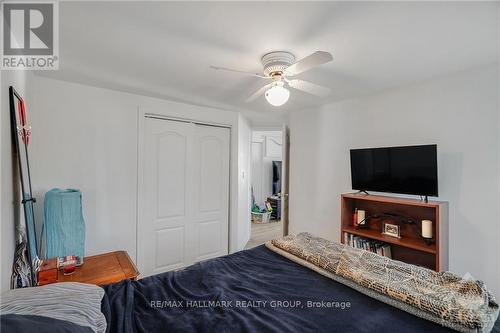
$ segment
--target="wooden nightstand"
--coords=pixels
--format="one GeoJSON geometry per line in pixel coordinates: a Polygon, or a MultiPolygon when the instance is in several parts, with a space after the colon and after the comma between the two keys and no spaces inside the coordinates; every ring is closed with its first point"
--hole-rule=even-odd
{"type": "Polygon", "coordinates": [[[102,285],[118,282],[125,279],[137,280],[139,273],[135,265],[128,255],[126,251],[117,251],[93,256],[85,257],[83,265],[76,268],[76,271],[70,275],[64,275],[62,271],[55,268],[55,258],[44,261],[40,269],[39,276],[39,285],[42,285],[59,282],[77,282],[102,285]]]}

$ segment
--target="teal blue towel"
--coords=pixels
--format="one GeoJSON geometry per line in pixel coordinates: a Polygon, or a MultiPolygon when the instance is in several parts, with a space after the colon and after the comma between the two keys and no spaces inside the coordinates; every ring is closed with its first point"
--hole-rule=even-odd
{"type": "Polygon", "coordinates": [[[75,255],[83,257],[85,253],[85,226],[82,209],[82,195],[80,191],[76,189],[52,189],[46,193],[44,203],[44,229],[45,251],[45,258],[50,258],[71,255],[75,255]]]}

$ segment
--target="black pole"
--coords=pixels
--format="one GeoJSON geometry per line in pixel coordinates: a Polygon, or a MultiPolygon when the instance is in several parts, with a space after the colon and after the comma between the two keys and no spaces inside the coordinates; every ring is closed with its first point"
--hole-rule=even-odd
{"type": "MultiPolygon", "coordinates": [[[[11,122],[11,128],[12,140],[17,158],[19,168],[21,188],[21,202],[23,206],[25,222],[27,249],[27,257],[31,275],[31,282],[32,286],[35,286],[36,280],[36,274],[33,268],[33,258],[31,257],[29,228],[28,225],[28,212],[26,204],[32,204],[33,198],[32,199],[31,184],[29,187],[29,198],[24,198],[25,191],[25,187],[21,162],[19,139],[17,134],[16,111],[14,98],[15,98],[24,105],[24,102],[22,98],[11,85],[9,88],[9,99],[11,122]]],[[[36,243],[36,235],[34,215],[34,207],[32,206],[31,212],[35,237],[35,245],[36,243]]],[[[26,158],[27,158],[27,147],[26,142],[24,142],[25,146],[26,158]]],[[[26,159],[28,171],[29,169],[29,163],[26,159]]],[[[28,172],[28,182],[31,183],[29,177],[29,170],[28,172]]],[[[26,135],[25,130],[23,127],[23,135],[26,135]]],[[[34,251],[37,251],[36,247],[34,251]]]]}

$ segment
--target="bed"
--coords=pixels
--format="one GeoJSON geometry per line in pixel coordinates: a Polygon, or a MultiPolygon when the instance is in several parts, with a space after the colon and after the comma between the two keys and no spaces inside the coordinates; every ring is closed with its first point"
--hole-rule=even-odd
{"type": "Polygon", "coordinates": [[[407,313],[357,292],[352,289],[293,262],[262,246],[199,263],[180,271],[161,274],[136,281],[125,281],[105,287],[106,294],[103,303],[103,310],[108,322],[108,332],[126,333],[139,332],[318,332],[398,332],[453,332],[446,328],[407,313]],[[254,301],[251,303],[235,303],[238,301],[254,301]],[[220,301],[210,305],[210,301],[220,301]]]}
{"type": "MultiPolygon", "coordinates": [[[[103,287],[104,293],[100,306],[107,323],[106,332],[114,333],[191,332],[252,332],[330,332],[398,332],[454,332],[437,324],[417,317],[365,295],[296,263],[270,250],[263,245],[252,249],[198,263],[182,270],[160,274],[135,281],[126,280],[103,287]]],[[[51,321],[48,325],[35,316],[4,316],[2,318],[2,332],[32,332],[34,327],[38,332],[58,332],[88,333],[88,328],[77,327],[67,328],[68,322],[51,321]]],[[[493,332],[500,332],[498,320],[493,332]]]]}

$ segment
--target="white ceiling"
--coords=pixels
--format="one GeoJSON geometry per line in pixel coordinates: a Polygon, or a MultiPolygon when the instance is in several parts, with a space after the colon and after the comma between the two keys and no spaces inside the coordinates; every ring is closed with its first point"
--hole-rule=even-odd
{"type": "Polygon", "coordinates": [[[499,58],[499,3],[445,2],[318,2],[314,3],[298,2],[221,2],[217,3],[173,2],[60,2],[60,71],[39,71],[40,75],[158,97],[233,110],[247,111],[248,115],[258,122],[269,114],[281,115],[291,110],[308,108],[342,99],[350,98],[420,81],[448,73],[497,62],[499,58]],[[271,50],[287,50],[301,58],[319,49],[333,53],[334,61],[297,77],[332,88],[333,93],[326,98],[313,97],[293,90],[289,101],[284,107],[274,108],[266,103],[263,97],[251,103],[245,103],[245,99],[264,84],[265,80],[212,70],[209,65],[218,65],[261,73],[260,57],[271,50]]]}

